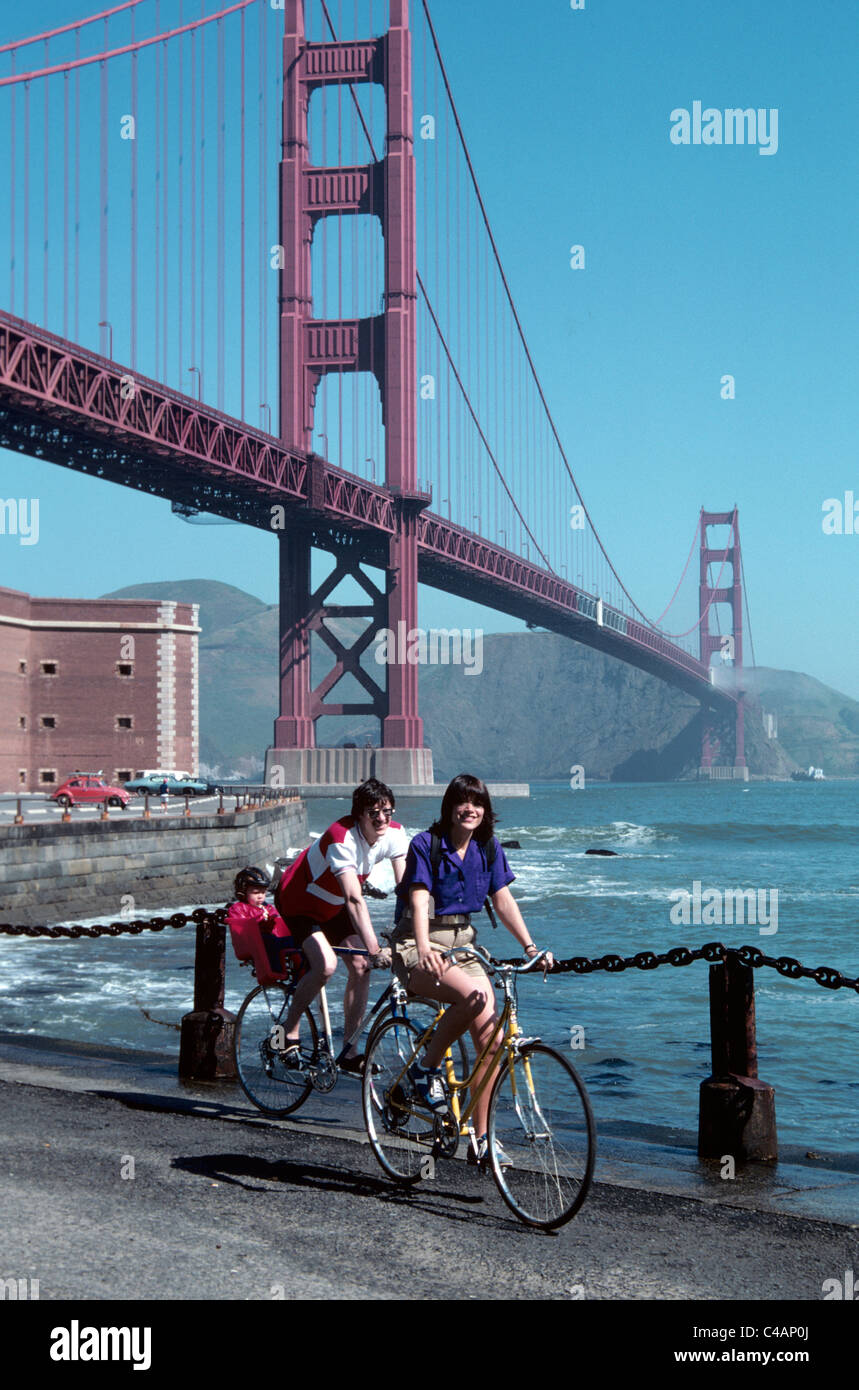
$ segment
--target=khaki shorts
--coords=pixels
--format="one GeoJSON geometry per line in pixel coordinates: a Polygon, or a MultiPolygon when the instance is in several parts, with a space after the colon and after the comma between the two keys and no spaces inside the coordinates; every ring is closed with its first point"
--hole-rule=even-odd
{"type": "MultiPolygon", "coordinates": [[[[469,946],[475,941],[476,931],[471,924],[446,928],[431,928],[429,935],[430,944],[440,951],[469,946]]],[[[413,937],[406,937],[400,940],[395,937],[392,943],[394,948],[393,967],[398,979],[408,988],[410,973],[418,963],[418,951],[413,937]]],[[[478,957],[473,956],[457,958],[456,965],[468,975],[486,985],[488,998],[492,996],[493,988],[491,982],[478,957]]]]}

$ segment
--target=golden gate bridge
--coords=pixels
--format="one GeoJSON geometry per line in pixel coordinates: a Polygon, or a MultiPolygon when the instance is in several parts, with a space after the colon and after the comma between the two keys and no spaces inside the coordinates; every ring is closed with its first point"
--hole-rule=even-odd
{"type": "MultiPolygon", "coordinates": [[[[424,746],[416,667],[405,660],[374,671],[362,662],[378,630],[415,630],[419,582],[467,598],[600,649],[698,697],[705,712],[702,766],[744,774],[743,699],[744,590],[737,509],[700,513],[680,583],[655,621],[639,609],[603,546],[551,413],[492,229],[427,0],[268,0],[193,5],[189,0],[127,0],[108,9],[0,43],[0,103],[6,148],[8,276],[0,274],[0,446],[167,499],[185,514],[209,513],[271,532],[279,549],[280,706],[266,764],[297,784],[323,780],[314,727],[322,715],[375,715],[382,730],[372,769],[391,783],[432,783],[431,751],[424,746]],[[698,549],[698,620],[678,634],[665,625],[698,549]],[[315,632],[329,647],[334,665],[313,688],[309,644],[315,632]],[[333,569],[314,592],[310,576],[314,548],[333,556],[333,569]],[[334,617],[366,623],[350,647],[326,625],[334,617]],[[335,602],[340,585],[360,591],[360,602],[335,602]],[[708,544],[713,526],[729,527],[725,545],[708,544]]],[[[353,750],[355,780],[369,772],[368,753],[353,750]]]]}

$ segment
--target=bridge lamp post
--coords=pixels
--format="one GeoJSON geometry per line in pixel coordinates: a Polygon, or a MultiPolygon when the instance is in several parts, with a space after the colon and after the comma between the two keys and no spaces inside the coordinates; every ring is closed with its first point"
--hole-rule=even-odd
{"type": "Polygon", "coordinates": [[[448,509],[448,519],[451,520],[451,507],[450,498],[444,498],[440,501],[442,506],[447,505],[448,509]]]}
{"type": "Polygon", "coordinates": [[[504,547],[507,548],[507,533],[505,529],[499,529],[498,535],[504,537],[504,547]]]}
{"type": "Polygon", "coordinates": [[[473,514],[473,519],[477,524],[476,530],[477,530],[479,534],[480,529],[480,523],[481,519],[478,514],[473,514]]]}
{"type": "Polygon", "coordinates": [[[527,540],[522,542],[523,547],[525,552],[526,557],[530,562],[530,554],[529,545],[527,540]]]}
{"type": "Polygon", "coordinates": [[[113,328],[109,320],[99,321],[98,327],[106,327],[109,331],[109,339],[108,356],[110,360],[113,360],[113,328]]]}
{"type": "Polygon", "coordinates": [[[192,366],[187,369],[189,374],[196,373],[197,375],[197,398],[199,402],[201,399],[201,372],[200,367],[192,366]]]}
{"type": "Polygon", "coordinates": [[[323,457],[328,458],[329,447],[327,434],[321,432],[317,432],[317,438],[325,441],[325,453],[323,457]]]}
{"type": "Polygon", "coordinates": [[[260,411],[268,411],[268,433],[271,434],[271,408],[268,403],[262,402],[259,407],[260,411]]]}
{"type": "Polygon", "coordinates": [[[377,483],[376,468],[376,464],[375,460],[371,457],[366,457],[365,462],[371,463],[372,469],[372,480],[375,485],[377,483]]]}

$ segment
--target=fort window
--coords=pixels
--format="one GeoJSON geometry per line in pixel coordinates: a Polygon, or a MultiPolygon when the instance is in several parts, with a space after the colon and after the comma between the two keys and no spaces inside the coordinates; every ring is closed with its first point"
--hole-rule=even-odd
{"type": "Polygon", "coordinates": [[[52,729],[56,728],[56,716],[52,715],[40,716],[40,727],[46,729],[52,729]]]}
{"type": "Polygon", "coordinates": [[[27,717],[24,715],[20,715],[18,719],[18,727],[24,731],[27,727],[27,717]]]}
{"type": "Polygon", "coordinates": [[[27,674],[27,664],[26,660],[20,659],[18,665],[18,673],[23,675],[27,674]]]}
{"type": "Polygon", "coordinates": [[[117,716],[116,721],[116,730],[129,730],[133,728],[133,716],[117,716]]]}
{"type": "Polygon", "coordinates": [[[57,673],[57,663],[53,661],[42,661],[40,664],[41,674],[48,676],[55,676],[57,673]]]}
{"type": "Polygon", "coordinates": [[[134,668],[133,663],[117,663],[116,668],[118,677],[132,678],[134,674],[134,668]]]}
{"type": "Polygon", "coordinates": [[[43,784],[55,784],[57,775],[55,769],[40,769],[39,774],[39,781],[43,784]]]}
{"type": "Polygon", "coordinates": [[[19,769],[18,778],[19,776],[19,785],[26,786],[27,782],[27,769],[19,769]]]}
{"type": "Polygon", "coordinates": [[[132,779],[133,774],[131,770],[127,770],[117,770],[116,777],[118,785],[121,785],[132,779]]]}

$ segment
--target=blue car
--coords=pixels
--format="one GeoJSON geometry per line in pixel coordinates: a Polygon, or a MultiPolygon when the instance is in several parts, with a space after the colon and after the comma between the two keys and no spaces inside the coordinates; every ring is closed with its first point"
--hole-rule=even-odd
{"type": "Polygon", "coordinates": [[[147,792],[151,795],[159,795],[162,784],[166,781],[169,795],[182,796],[187,795],[199,796],[207,794],[209,789],[207,782],[188,776],[180,776],[162,773],[152,773],[134,778],[124,784],[125,791],[131,794],[143,794],[147,792]]]}

